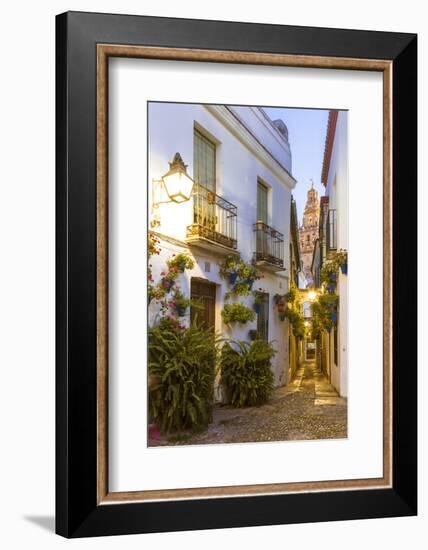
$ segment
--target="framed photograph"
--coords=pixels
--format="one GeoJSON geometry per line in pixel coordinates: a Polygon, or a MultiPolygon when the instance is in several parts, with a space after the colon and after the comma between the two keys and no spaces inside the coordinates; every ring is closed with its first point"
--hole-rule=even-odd
{"type": "Polygon", "coordinates": [[[75,537],[404,516],[417,514],[416,257],[416,99],[417,35],[410,34],[70,12],[56,16],[57,213],[56,528],[60,536],[75,537]]]}

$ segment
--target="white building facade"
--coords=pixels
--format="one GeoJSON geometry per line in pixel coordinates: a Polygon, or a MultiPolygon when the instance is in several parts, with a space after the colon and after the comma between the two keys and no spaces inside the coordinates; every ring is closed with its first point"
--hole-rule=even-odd
{"type": "MultiPolygon", "coordinates": [[[[160,241],[160,254],[150,257],[153,278],[159,281],[169,258],[182,251],[194,259],[194,268],[185,271],[176,282],[186,297],[201,299],[216,331],[229,339],[251,341],[250,331],[264,332],[267,340],[272,341],[277,353],[272,361],[276,385],[286,384],[288,367],[288,321],[280,321],[274,306],[273,295],[287,292],[289,285],[288,275],[291,192],[296,183],[291,174],[291,152],[285,125],[272,122],[262,109],[255,107],[162,103],[149,103],[148,169],[149,229],[160,241]],[[221,313],[226,302],[225,295],[232,287],[219,273],[220,266],[227,256],[238,254],[244,261],[253,263],[263,278],[255,281],[253,289],[266,293],[266,304],[254,320],[244,324],[225,325],[221,313]],[[163,201],[157,182],[168,170],[168,165],[178,151],[187,167],[187,172],[195,181],[190,200],[180,203],[163,201]]],[[[161,315],[158,302],[149,304],[149,326],[156,325],[161,315]]],[[[254,296],[239,296],[239,302],[253,308],[254,296]]],[[[192,315],[191,308],[182,321],[188,326],[192,315]]],[[[227,303],[235,301],[237,297],[231,297],[227,303]]]]}
{"type": "MultiPolygon", "coordinates": [[[[342,250],[348,252],[348,188],[347,111],[330,111],[329,116],[322,174],[322,182],[325,186],[325,196],[322,200],[322,208],[321,233],[324,237],[321,246],[321,256],[324,260],[329,258],[329,254],[342,250]]],[[[327,367],[327,373],[332,384],[341,396],[347,397],[348,391],[348,276],[339,269],[337,285],[337,293],[339,297],[337,326],[329,335],[326,343],[327,367]]]]}

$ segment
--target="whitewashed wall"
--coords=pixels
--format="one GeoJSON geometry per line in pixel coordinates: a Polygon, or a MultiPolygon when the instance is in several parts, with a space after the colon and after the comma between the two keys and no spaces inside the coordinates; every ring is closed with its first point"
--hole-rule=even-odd
{"type": "MultiPolygon", "coordinates": [[[[326,190],[326,194],[329,198],[329,209],[337,209],[337,248],[348,250],[348,217],[349,213],[348,198],[348,149],[347,145],[348,123],[348,112],[340,111],[338,116],[326,190]]],[[[334,364],[333,346],[332,335],[330,349],[332,383],[342,396],[347,396],[348,390],[347,384],[348,378],[348,277],[339,271],[338,292],[340,297],[339,308],[338,356],[339,360],[339,366],[334,364]]]]}
{"type": "MultiPolygon", "coordinates": [[[[253,226],[256,220],[257,182],[258,177],[271,189],[268,224],[284,234],[284,266],[288,265],[291,190],[295,183],[288,171],[291,166],[291,154],[288,144],[275,128],[269,124],[264,114],[253,108],[234,108],[236,112],[223,106],[208,106],[189,104],[151,103],[149,107],[149,202],[152,198],[150,189],[153,180],[158,180],[168,169],[168,163],[178,151],[188,166],[188,173],[193,176],[193,134],[195,125],[217,143],[217,193],[238,207],[238,249],[244,260],[251,261],[255,246],[253,226]],[[259,140],[263,146],[252,137],[238,120],[237,115],[259,140]],[[276,153],[278,162],[265,149],[276,153]]],[[[185,294],[189,295],[191,277],[202,277],[218,285],[216,311],[216,328],[226,336],[236,339],[248,340],[248,331],[256,327],[256,321],[241,326],[236,324],[231,328],[223,324],[220,313],[224,303],[224,295],[229,289],[229,285],[219,277],[218,270],[222,259],[215,255],[192,247],[191,251],[185,246],[186,227],[192,223],[193,204],[189,201],[181,204],[171,203],[159,206],[157,213],[161,224],[155,230],[160,234],[167,235],[173,239],[161,242],[162,254],[152,258],[154,278],[158,279],[168,257],[180,251],[191,252],[196,260],[195,268],[181,276],[178,283],[185,294]],[[207,261],[209,272],[205,271],[207,261]]],[[[278,351],[273,361],[274,372],[277,386],[285,383],[288,366],[288,323],[279,321],[272,300],[273,294],[286,292],[288,288],[288,271],[274,274],[263,272],[264,278],[255,282],[254,289],[261,288],[270,295],[269,337],[278,351]]],[[[149,314],[149,323],[155,323],[158,312],[156,305],[151,304],[149,314]]],[[[241,301],[252,307],[253,297],[238,297],[241,301]]]]}

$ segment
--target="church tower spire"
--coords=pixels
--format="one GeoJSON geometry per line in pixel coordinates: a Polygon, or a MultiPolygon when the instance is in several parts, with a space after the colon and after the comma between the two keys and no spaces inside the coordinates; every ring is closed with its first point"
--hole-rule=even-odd
{"type": "Polygon", "coordinates": [[[299,231],[300,235],[300,242],[302,266],[302,270],[309,285],[311,285],[313,281],[311,270],[312,260],[315,242],[318,237],[319,231],[319,221],[320,209],[317,190],[315,189],[313,180],[311,178],[311,186],[307,193],[307,198],[303,216],[302,224],[299,231]]]}

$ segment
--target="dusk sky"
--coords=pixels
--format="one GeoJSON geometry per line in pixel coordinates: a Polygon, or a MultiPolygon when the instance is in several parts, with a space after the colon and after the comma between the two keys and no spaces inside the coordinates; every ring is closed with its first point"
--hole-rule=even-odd
{"type": "Polygon", "coordinates": [[[311,184],[311,177],[314,182],[314,186],[318,191],[320,198],[324,193],[324,186],[320,183],[328,116],[328,110],[288,108],[274,108],[264,107],[265,111],[272,120],[281,118],[288,128],[292,159],[292,174],[297,181],[293,194],[296,201],[299,220],[300,225],[306,200],[307,191],[311,184]]]}

